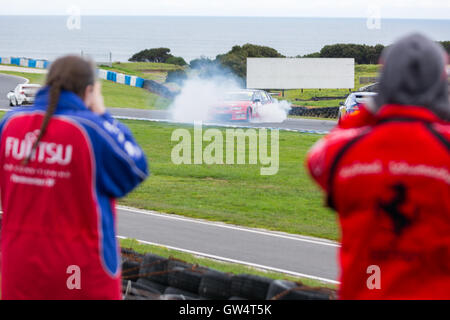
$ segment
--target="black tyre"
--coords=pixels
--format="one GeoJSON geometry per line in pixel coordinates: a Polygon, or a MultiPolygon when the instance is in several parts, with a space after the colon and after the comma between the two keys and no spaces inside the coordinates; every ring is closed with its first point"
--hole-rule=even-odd
{"type": "Polygon", "coordinates": [[[274,280],[270,285],[267,294],[266,299],[269,300],[275,297],[281,293],[299,286],[300,285],[296,283],[291,281],[281,280],[274,280]]]}
{"type": "Polygon", "coordinates": [[[187,297],[183,295],[168,294],[166,295],[167,294],[160,296],[160,300],[189,300],[185,298],[187,297]]]}
{"type": "Polygon", "coordinates": [[[326,293],[319,290],[321,289],[307,288],[297,287],[290,290],[284,294],[280,294],[280,296],[277,300],[328,300],[332,299],[329,293],[326,293]]]}
{"type": "Polygon", "coordinates": [[[213,271],[209,271],[203,275],[200,283],[199,290],[199,295],[205,297],[213,299],[228,299],[231,295],[231,291],[232,277],[231,275],[220,272],[213,271]]]}
{"type": "Polygon", "coordinates": [[[173,259],[169,259],[168,266],[168,270],[171,270],[175,268],[185,268],[189,269],[193,267],[193,265],[179,260],[173,259]]]}
{"type": "Polygon", "coordinates": [[[268,278],[252,275],[241,274],[233,277],[231,291],[231,295],[234,296],[241,297],[252,300],[262,300],[266,299],[268,292],[270,286],[273,280],[268,278]]]}
{"type": "Polygon", "coordinates": [[[150,294],[156,297],[162,294],[160,291],[152,287],[142,283],[143,282],[134,282],[136,283],[132,283],[132,288],[138,290],[138,292],[141,291],[141,294],[144,295],[148,295],[150,294]]]}
{"type": "Polygon", "coordinates": [[[272,282],[269,288],[267,299],[282,300],[330,300],[335,298],[333,290],[324,289],[320,288],[313,288],[305,286],[299,283],[295,283],[290,281],[276,280],[272,282]]]}
{"type": "Polygon", "coordinates": [[[139,278],[136,282],[136,283],[153,289],[154,290],[158,291],[161,294],[163,294],[167,287],[167,286],[161,284],[153,281],[151,281],[145,278],[139,278]]]}
{"type": "Polygon", "coordinates": [[[168,278],[168,282],[170,286],[184,290],[189,292],[198,293],[201,280],[204,272],[200,271],[193,271],[192,269],[188,269],[180,267],[175,267],[169,274],[168,278]]]}
{"type": "Polygon", "coordinates": [[[146,254],[143,259],[141,263],[139,276],[146,279],[168,286],[168,266],[169,260],[165,258],[152,254],[146,254]]]}
{"type": "Polygon", "coordinates": [[[248,299],[241,297],[233,296],[228,299],[229,300],[248,300],[248,299]]]}
{"type": "Polygon", "coordinates": [[[133,249],[129,248],[121,248],[121,257],[123,261],[126,260],[130,260],[135,261],[142,262],[144,255],[136,252],[133,249]]]}
{"type": "Polygon", "coordinates": [[[140,263],[136,261],[130,260],[125,260],[122,264],[122,278],[128,280],[135,281],[139,278],[140,270],[140,263]]]}
{"type": "Polygon", "coordinates": [[[197,294],[187,291],[172,287],[167,287],[164,293],[164,295],[170,295],[168,294],[175,295],[183,295],[185,298],[185,300],[197,300],[200,298],[197,294]]]}
{"type": "Polygon", "coordinates": [[[155,300],[159,299],[161,293],[153,288],[134,282],[126,280],[122,280],[122,293],[125,300],[155,300]]]}
{"type": "Polygon", "coordinates": [[[247,122],[251,122],[252,120],[253,115],[252,112],[251,108],[248,108],[247,111],[246,116],[246,120],[247,122]]]}

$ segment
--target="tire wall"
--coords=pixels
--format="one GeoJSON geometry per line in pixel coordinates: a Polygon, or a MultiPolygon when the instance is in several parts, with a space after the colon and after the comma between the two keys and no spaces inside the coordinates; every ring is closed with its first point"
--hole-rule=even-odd
{"type": "Polygon", "coordinates": [[[293,106],[288,114],[291,115],[309,117],[333,118],[338,118],[339,107],[323,107],[313,108],[301,107],[297,107],[293,106]]]}
{"type": "Polygon", "coordinates": [[[222,300],[327,300],[336,299],[336,291],[328,288],[314,288],[306,286],[301,283],[284,280],[275,280],[255,275],[223,273],[212,269],[190,264],[180,260],[162,257],[152,254],[139,254],[128,248],[122,248],[122,291],[125,300],[199,300],[207,299],[222,300]]]}

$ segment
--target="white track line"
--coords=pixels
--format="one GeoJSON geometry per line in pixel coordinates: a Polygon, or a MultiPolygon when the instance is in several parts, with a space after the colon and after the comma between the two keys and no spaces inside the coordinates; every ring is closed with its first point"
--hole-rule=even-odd
{"type": "Polygon", "coordinates": [[[130,212],[169,219],[188,222],[201,224],[221,228],[223,228],[253,233],[262,235],[276,237],[291,240],[305,242],[320,245],[335,247],[341,247],[338,243],[332,241],[310,237],[302,236],[297,236],[286,234],[257,229],[246,228],[228,224],[216,222],[212,222],[208,221],[190,218],[183,217],[175,215],[160,213],[161,212],[150,211],[133,208],[121,206],[117,206],[117,209],[130,212]]]}
{"type": "MultiPolygon", "coordinates": [[[[224,257],[213,255],[208,254],[190,250],[180,248],[158,243],[135,239],[137,241],[140,243],[158,246],[162,246],[172,250],[180,251],[195,255],[204,257],[216,260],[238,264],[245,265],[256,268],[276,272],[282,273],[298,277],[301,277],[320,281],[335,284],[340,284],[340,282],[334,280],[305,274],[277,268],[256,264],[239,260],[232,259],[224,257]]],[[[121,236],[117,236],[117,238],[122,239],[130,239],[127,237],[121,236]]]]}

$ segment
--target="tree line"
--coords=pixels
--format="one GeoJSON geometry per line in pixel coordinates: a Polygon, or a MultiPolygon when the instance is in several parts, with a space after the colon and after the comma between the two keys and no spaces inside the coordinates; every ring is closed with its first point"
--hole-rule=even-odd
{"type": "MultiPolygon", "coordinates": [[[[312,58],[354,58],[357,64],[377,64],[381,55],[382,51],[386,48],[384,45],[378,44],[374,46],[367,45],[351,44],[336,44],[332,45],[326,45],[318,52],[296,57],[312,58]]],[[[450,55],[450,41],[441,41],[439,42],[450,55]]]]}
{"type": "MultiPolygon", "coordinates": [[[[246,79],[247,58],[281,58],[286,57],[274,49],[270,47],[251,44],[246,44],[242,46],[236,45],[229,52],[217,55],[215,59],[203,57],[190,61],[189,66],[190,68],[198,71],[200,76],[207,77],[216,74],[219,70],[221,74],[233,74],[242,79],[246,79]]],[[[385,48],[385,45],[378,44],[373,46],[356,44],[334,44],[325,46],[318,52],[296,57],[305,58],[354,58],[357,64],[377,64],[382,52],[385,48]]],[[[128,61],[149,62],[156,62],[169,63],[182,66],[188,65],[183,58],[173,56],[168,48],[156,48],[152,49],[145,49],[133,55],[128,61]]],[[[173,81],[182,80],[187,77],[184,70],[177,70],[168,73],[168,81],[173,81]]],[[[440,43],[450,55],[450,41],[441,41],[440,43]]]]}

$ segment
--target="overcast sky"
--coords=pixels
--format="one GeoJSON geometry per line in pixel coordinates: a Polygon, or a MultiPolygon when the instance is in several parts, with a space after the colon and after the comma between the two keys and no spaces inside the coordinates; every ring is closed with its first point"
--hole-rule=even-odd
{"type": "Polygon", "coordinates": [[[375,14],[379,10],[373,5],[380,7],[381,18],[409,18],[432,19],[450,19],[450,0],[375,0],[371,1],[365,0],[57,0],[0,0],[0,14],[16,15],[27,14],[49,14],[66,15],[71,7],[75,7],[79,9],[82,15],[176,15],[203,16],[271,16],[302,17],[366,17],[371,14],[375,14]]]}

